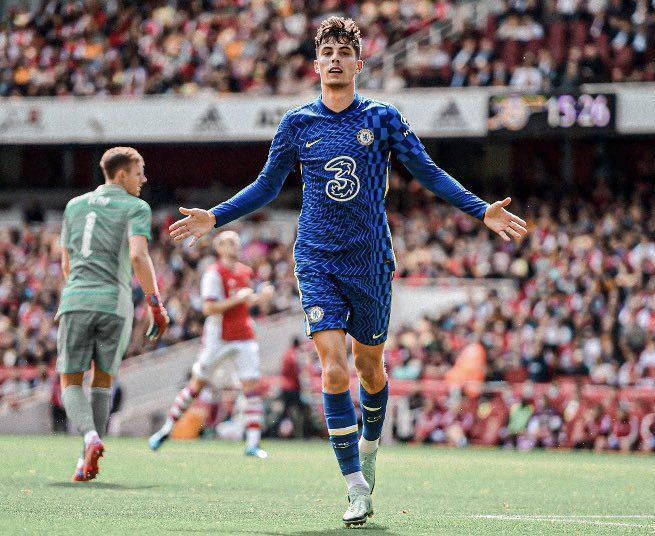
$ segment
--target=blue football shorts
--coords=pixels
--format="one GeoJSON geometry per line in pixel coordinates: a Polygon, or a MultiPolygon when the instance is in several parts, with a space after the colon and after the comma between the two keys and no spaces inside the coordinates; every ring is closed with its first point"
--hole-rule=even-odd
{"type": "Polygon", "coordinates": [[[363,276],[346,276],[306,272],[296,273],[302,306],[305,314],[305,328],[307,336],[311,338],[312,333],[333,329],[343,329],[359,342],[366,345],[376,346],[386,341],[391,307],[393,272],[363,276]]]}

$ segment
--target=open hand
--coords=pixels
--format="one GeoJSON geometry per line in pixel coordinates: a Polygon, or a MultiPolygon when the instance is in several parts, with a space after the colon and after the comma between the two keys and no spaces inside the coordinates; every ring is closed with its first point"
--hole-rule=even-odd
{"type": "Polygon", "coordinates": [[[207,210],[197,208],[189,209],[180,206],[179,210],[185,217],[175,222],[169,226],[170,234],[174,241],[179,242],[191,236],[192,238],[189,245],[193,246],[199,238],[206,234],[215,226],[216,222],[214,214],[207,210]]]}
{"type": "Polygon", "coordinates": [[[504,200],[495,202],[488,207],[485,213],[483,220],[484,224],[490,229],[498,234],[506,241],[510,241],[511,238],[520,239],[527,235],[526,222],[517,216],[508,211],[503,208],[511,204],[511,198],[507,196],[504,200]]]}

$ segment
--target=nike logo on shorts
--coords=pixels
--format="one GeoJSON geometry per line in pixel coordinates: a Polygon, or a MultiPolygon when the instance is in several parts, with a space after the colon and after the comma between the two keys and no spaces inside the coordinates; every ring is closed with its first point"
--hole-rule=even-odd
{"type": "Polygon", "coordinates": [[[320,141],[322,139],[320,138],[311,142],[307,141],[306,144],[306,148],[309,148],[320,141]]]}
{"type": "Polygon", "coordinates": [[[380,333],[376,335],[374,335],[373,334],[372,339],[377,339],[383,335],[384,335],[384,332],[380,333]]]}

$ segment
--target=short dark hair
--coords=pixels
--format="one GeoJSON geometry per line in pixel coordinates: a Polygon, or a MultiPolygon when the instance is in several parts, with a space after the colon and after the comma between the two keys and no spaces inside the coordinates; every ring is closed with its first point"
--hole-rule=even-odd
{"type": "Polygon", "coordinates": [[[321,22],[315,38],[315,43],[316,51],[323,44],[329,41],[333,40],[340,44],[351,45],[354,49],[358,60],[361,55],[361,37],[360,30],[355,22],[351,19],[335,16],[333,16],[321,22]]]}
{"type": "Polygon", "coordinates": [[[122,169],[129,170],[133,164],[143,162],[142,156],[134,149],[130,147],[115,147],[106,151],[103,155],[100,161],[100,166],[106,178],[112,181],[118,170],[122,169]]]}

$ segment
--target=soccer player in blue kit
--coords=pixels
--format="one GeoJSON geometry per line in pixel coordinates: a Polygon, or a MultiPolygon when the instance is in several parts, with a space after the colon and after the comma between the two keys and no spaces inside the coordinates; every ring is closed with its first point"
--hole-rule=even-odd
{"type": "Polygon", "coordinates": [[[299,162],[303,184],[303,199],[294,254],[307,335],[312,337],[321,362],[324,409],[330,440],[348,488],[349,506],[342,519],[347,527],[364,524],[373,513],[371,497],[375,482],[375,464],[388,396],[388,384],[383,362],[383,349],[387,334],[391,301],[391,288],[395,262],[385,208],[391,153],[431,192],[477,219],[506,240],[526,235],[525,222],[505,209],[511,198],[488,205],[435,165],[410,126],[395,107],[355,94],[355,78],[362,70],[360,31],[352,20],[332,16],[321,23],[315,39],[317,59],[313,63],[321,81],[321,97],[285,114],[274,137],[267,162],[256,181],[228,200],[209,210],[179,208],[186,217],[170,225],[171,235],[177,242],[192,236],[191,244],[215,227],[220,227],[267,204],[278,195],[287,176],[299,162]],[[359,391],[363,428],[359,442],[356,413],[350,394],[345,333],[351,334],[355,368],[360,381],[359,391]]]}

